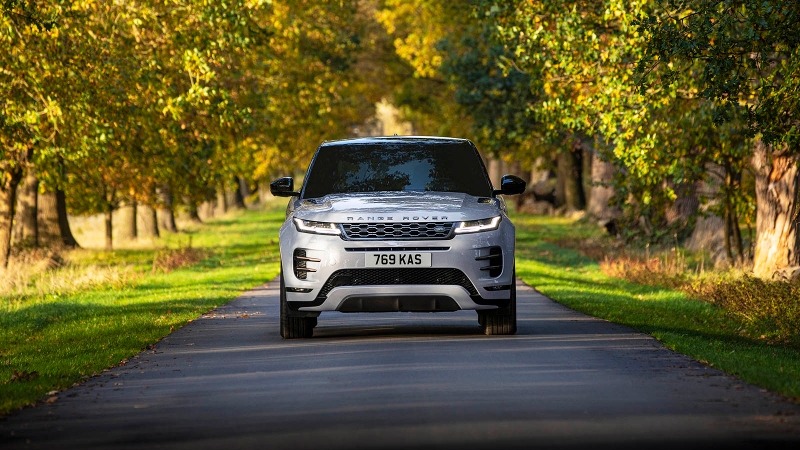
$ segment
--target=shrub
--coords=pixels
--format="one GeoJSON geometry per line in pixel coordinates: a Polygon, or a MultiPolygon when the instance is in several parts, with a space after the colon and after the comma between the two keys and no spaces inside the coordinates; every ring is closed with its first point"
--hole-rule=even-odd
{"type": "Polygon", "coordinates": [[[683,254],[679,251],[662,252],[656,257],[629,256],[622,250],[607,247],[604,252],[597,242],[580,243],[560,240],[557,244],[577,249],[592,259],[600,260],[600,268],[606,275],[644,285],[664,287],[681,291],[696,299],[717,305],[741,324],[740,334],[753,338],[800,347],[800,285],[781,280],[763,280],[738,271],[716,272],[692,271],[683,254]]]}
{"type": "Polygon", "coordinates": [[[206,251],[190,247],[184,247],[177,249],[161,249],[155,252],[152,267],[152,272],[160,271],[166,273],[178,268],[194,264],[204,259],[208,256],[206,251]]]}
{"type": "Polygon", "coordinates": [[[784,281],[772,281],[760,279],[749,275],[744,275],[737,278],[692,286],[688,291],[699,298],[720,306],[746,324],[746,329],[741,331],[775,342],[782,342],[800,346],[800,286],[784,281]]]}
{"type": "Polygon", "coordinates": [[[683,265],[670,259],[664,259],[656,257],[643,259],[627,256],[619,256],[613,259],[606,257],[600,264],[601,269],[606,275],[631,281],[642,285],[659,286],[675,289],[680,289],[689,282],[689,278],[683,265]]]}

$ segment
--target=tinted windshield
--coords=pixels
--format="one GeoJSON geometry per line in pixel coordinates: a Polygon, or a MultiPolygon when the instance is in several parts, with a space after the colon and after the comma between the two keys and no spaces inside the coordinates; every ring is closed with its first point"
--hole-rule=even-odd
{"type": "Polygon", "coordinates": [[[470,144],[458,142],[442,143],[420,142],[384,142],[371,144],[338,145],[320,148],[309,171],[303,194],[303,198],[314,198],[336,193],[391,191],[424,191],[459,192],[477,196],[491,196],[491,190],[483,165],[477,153],[470,144]]]}

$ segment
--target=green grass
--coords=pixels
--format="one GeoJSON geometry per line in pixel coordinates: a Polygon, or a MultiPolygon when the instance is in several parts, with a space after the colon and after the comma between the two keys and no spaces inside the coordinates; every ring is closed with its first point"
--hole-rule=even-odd
{"type": "Polygon", "coordinates": [[[5,299],[0,305],[0,416],[42,398],[50,391],[66,388],[131,356],[202,314],[235,298],[244,291],[273,279],[279,272],[279,250],[277,244],[277,231],[284,218],[283,211],[246,211],[223,219],[212,220],[191,231],[165,237],[161,244],[170,247],[187,246],[190,235],[192,248],[203,249],[208,258],[198,263],[166,273],[150,270],[154,256],[154,250],[123,250],[111,252],[81,250],[75,264],[131,266],[135,276],[123,286],[107,286],[65,295],[56,294],[18,299],[5,299]]]}
{"type": "Polygon", "coordinates": [[[667,347],[732,374],[746,381],[796,399],[800,397],[800,351],[790,346],[772,344],[741,334],[746,325],[721,308],[712,304],[687,298],[683,293],[663,288],[635,284],[604,275],[598,264],[577,251],[558,247],[550,242],[568,237],[583,238],[596,236],[599,232],[592,226],[562,218],[516,215],[514,219],[517,229],[517,275],[527,283],[554,300],[576,310],[639,330],[655,337],[667,347]]]}

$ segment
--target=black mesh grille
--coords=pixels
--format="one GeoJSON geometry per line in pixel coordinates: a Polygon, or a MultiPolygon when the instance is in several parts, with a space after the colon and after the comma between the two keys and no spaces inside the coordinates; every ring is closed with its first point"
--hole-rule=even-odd
{"type": "Polygon", "coordinates": [[[380,285],[456,285],[464,287],[471,295],[478,295],[477,291],[466,275],[462,271],[452,268],[400,268],[396,269],[345,269],[334,272],[322,287],[318,295],[320,297],[325,297],[334,287],[349,286],[380,285]]]}
{"type": "Polygon", "coordinates": [[[484,262],[484,266],[479,270],[488,271],[488,275],[491,277],[497,277],[502,273],[503,263],[502,248],[496,246],[494,247],[490,247],[487,255],[476,257],[476,260],[484,262]]]}
{"type": "Polygon", "coordinates": [[[307,279],[307,272],[301,269],[306,269],[307,265],[306,261],[298,258],[299,257],[306,257],[306,251],[303,249],[296,249],[294,253],[294,260],[295,276],[299,279],[303,280],[307,279]]]}
{"type": "Polygon", "coordinates": [[[451,234],[453,226],[453,222],[423,222],[399,223],[347,223],[343,224],[344,231],[346,239],[357,240],[382,239],[443,239],[448,238],[451,234]]]}

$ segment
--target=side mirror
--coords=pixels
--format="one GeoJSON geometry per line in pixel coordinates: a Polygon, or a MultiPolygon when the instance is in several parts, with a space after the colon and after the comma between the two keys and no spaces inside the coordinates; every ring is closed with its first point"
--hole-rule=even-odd
{"type": "Polygon", "coordinates": [[[509,195],[513,195],[522,194],[525,190],[526,182],[520,178],[514,175],[507,174],[502,177],[501,182],[501,189],[493,191],[493,196],[500,194],[509,195]]]}
{"type": "Polygon", "coordinates": [[[283,177],[273,181],[270,185],[270,191],[273,196],[284,197],[288,197],[297,196],[301,195],[297,192],[294,192],[293,179],[292,177],[283,177]]]}

